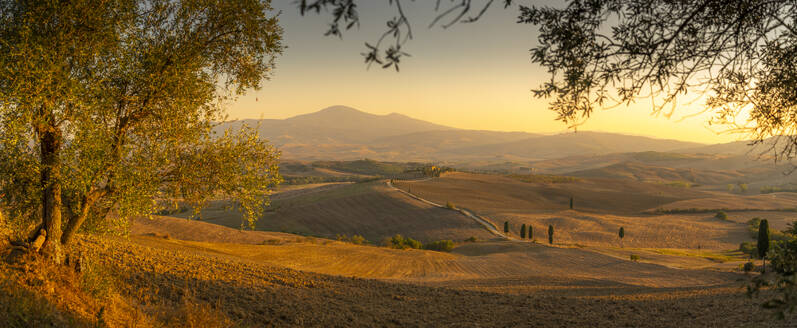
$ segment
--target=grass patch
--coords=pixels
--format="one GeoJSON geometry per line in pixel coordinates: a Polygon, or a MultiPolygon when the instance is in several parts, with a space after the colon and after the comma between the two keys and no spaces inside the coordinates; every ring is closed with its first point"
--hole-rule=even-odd
{"type": "Polygon", "coordinates": [[[511,174],[506,176],[508,177],[522,182],[531,183],[569,183],[581,181],[581,179],[576,177],[568,176],[551,175],[543,174],[535,174],[523,175],[515,174],[511,174]]]}
{"type": "Polygon", "coordinates": [[[696,250],[676,249],[651,249],[650,251],[658,254],[665,255],[688,257],[698,257],[707,259],[719,263],[744,260],[742,252],[738,251],[717,252],[696,250]]]}

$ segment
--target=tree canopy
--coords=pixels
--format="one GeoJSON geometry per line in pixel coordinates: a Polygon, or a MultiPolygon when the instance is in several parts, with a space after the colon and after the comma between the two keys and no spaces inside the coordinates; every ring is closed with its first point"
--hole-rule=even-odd
{"type": "Polygon", "coordinates": [[[152,214],[160,204],[178,197],[198,206],[221,193],[236,199],[250,224],[267,203],[269,191],[280,179],[277,168],[278,152],[249,129],[214,137],[210,133],[213,123],[225,119],[224,104],[251,88],[259,88],[272,69],[275,57],[282,52],[282,31],[268,1],[164,0],[43,1],[1,0],[0,5],[0,204],[17,223],[38,222],[46,234],[45,250],[51,249],[57,257],[59,243],[67,243],[84,224],[101,228],[124,228],[129,216],[152,214]]]}

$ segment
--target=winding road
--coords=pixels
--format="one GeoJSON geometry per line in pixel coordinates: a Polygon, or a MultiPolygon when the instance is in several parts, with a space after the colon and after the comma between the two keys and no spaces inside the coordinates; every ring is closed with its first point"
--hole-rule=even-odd
{"type": "MultiPolygon", "coordinates": [[[[483,226],[487,230],[491,233],[500,238],[508,240],[514,240],[514,238],[510,237],[499,231],[497,227],[490,221],[465,209],[457,208],[452,209],[472,219],[483,226]]],[[[435,207],[450,209],[445,206],[419,197],[413,194],[403,190],[394,186],[390,180],[386,180],[387,186],[404,194],[410,197],[435,207]]],[[[417,181],[423,181],[422,179],[417,181]]]]}

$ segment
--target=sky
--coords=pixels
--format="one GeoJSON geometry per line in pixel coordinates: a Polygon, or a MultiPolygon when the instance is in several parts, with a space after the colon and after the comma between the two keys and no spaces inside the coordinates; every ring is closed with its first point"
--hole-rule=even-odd
{"type": "MultiPolygon", "coordinates": [[[[364,42],[374,42],[385,29],[385,21],[395,15],[395,7],[390,7],[387,0],[359,0],[361,26],[345,33],[342,39],[323,35],[327,27],[329,15],[300,17],[293,0],[272,0],[272,5],[281,12],[279,16],[287,48],[278,59],[272,76],[260,90],[251,90],[228,107],[229,119],[262,118],[280,119],[313,112],[335,105],[345,105],[373,114],[398,113],[439,124],[466,129],[555,133],[570,131],[548,108],[548,100],[534,98],[531,91],[550,77],[544,69],[530,61],[529,50],[537,44],[535,26],[516,23],[517,7],[506,9],[497,4],[476,23],[455,25],[447,29],[427,28],[433,17],[433,0],[403,2],[415,36],[404,47],[411,56],[403,59],[400,72],[373,67],[367,68],[360,53],[364,51],[364,42]]],[[[578,130],[602,131],[708,143],[736,141],[744,137],[728,133],[721,127],[709,126],[707,115],[693,115],[702,111],[701,102],[680,106],[671,118],[653,114],[651,103],[646,99],[631,105],[597,111],[578,130]]]]}

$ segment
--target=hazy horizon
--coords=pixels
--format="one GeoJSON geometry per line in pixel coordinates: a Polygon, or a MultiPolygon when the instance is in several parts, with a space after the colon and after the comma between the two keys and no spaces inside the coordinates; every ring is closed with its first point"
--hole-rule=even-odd
{"type": "MultiPolygon", "coordinates": [[[[547,109],[547,100],[533,98],[530,90],[548,78],[547,72],[530,62],[528,50],[536,44],[536,32],[533,27],[514,23],[518,10],[495,7],[476,24],[459,24],[446,30],[426,27],[431,18],[427,3],[413,3],[407,8],[415,28],[415,38],[406,45],[406,51],[413,55],[402,62],[401,72],[376,68],[367,69],[360,54],[364,42],[370,42],[381,32],[385,19],[393,16],[392,10],[385,2],[359,4],[362,23],[359,29],[352,29],[341,38],[323,36],[327,23],[326,16],[300,17],[292,1],[280,0],[273,3],[275,10],[281,11],[280,24],[284,27],[286,50],[279,58],[271,80],[265,82],[261,91],[252,91],[229,106],[230,119],[281,119],[314,112],[333,105],[344,105],[375,114],[399,113],[418,119],[462,129],[504,131],[517,131],[548,134],[568,131],[567,126],[555,119],[557,115],[547,109]]],[[[709,127],[707,114],[689,116],[702,111],[701,102],[679,107],[671,119],[653,114],[648,100],[630,105],[599,111],[577,130],[617,133],[704,143],[719,143],[746,139],[739,135],[716,133],[724,130],[720,127],[709,127]]]]}

